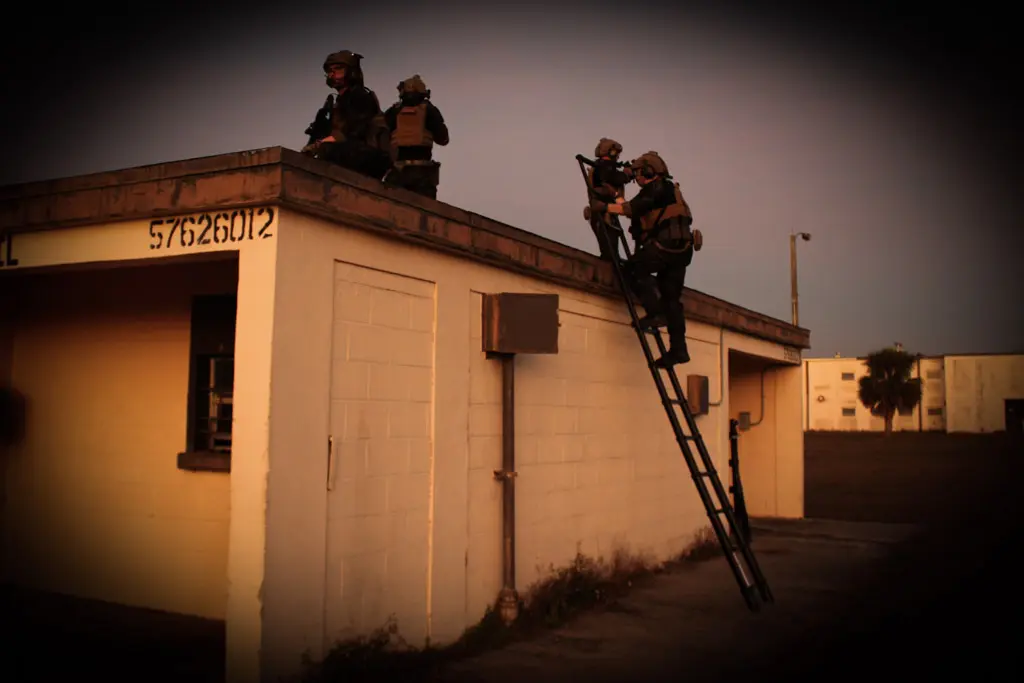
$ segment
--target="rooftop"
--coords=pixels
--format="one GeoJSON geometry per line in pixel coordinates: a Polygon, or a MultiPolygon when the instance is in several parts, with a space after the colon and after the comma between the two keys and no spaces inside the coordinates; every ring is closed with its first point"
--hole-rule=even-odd
{"type": "MultiPolygon", "coordinates": [[[[537,277],[553,283],[620,299],[611,265],[593,255],[462,209],[398,189],[386,188],[377,181],[279,146],[59,179],[0,187],[0,232],[19,233],[210,210],[276,203],[286,208],[363,229],[388,237],[421,245],[537,277]]],[[[683,299],[688,318],[801,349],[809,348],[809,331],[687,287],[683,299]]]]}

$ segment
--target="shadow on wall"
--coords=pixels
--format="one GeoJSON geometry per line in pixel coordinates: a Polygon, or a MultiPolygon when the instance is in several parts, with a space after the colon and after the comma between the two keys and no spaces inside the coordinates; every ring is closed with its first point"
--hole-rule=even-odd
{"type": "Polygon", "coordinates": [[[27,401],[23,394],[10,385],[0,386],[0,447],[4,450],[21,442],[24,436],[27,401]]]}
{"type": "Polygon", "coordinates": [[[10,450],[24,439],[27,407],[27,401],[23,394],[8,384],[0,386],[0,461],[0,509],[4,508],[7,498],[7,462],[10,455],[10,450]]]}

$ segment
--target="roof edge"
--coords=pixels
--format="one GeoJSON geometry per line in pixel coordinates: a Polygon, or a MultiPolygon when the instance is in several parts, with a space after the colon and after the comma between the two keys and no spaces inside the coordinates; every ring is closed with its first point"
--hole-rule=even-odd
{"type": "MultiPolygon", "coordinates": [[[[389,188],[372,179],[280,146],[148,165],[119,170],[0,187],[0,231],[27,232],[212,209],[274,203],[337,222],[349,223],[393,238],[416,242],[575,288],[620,298],[611,266],[594,255],[499,221],[400,189],[389,188]]],[[[803,350],[810,347],[808,330],[687,287],[683,300],[690,318],[803,350]]]]}

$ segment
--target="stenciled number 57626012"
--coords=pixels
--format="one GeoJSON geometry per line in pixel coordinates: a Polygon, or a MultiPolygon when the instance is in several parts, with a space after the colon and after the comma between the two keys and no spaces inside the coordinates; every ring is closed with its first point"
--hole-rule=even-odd
{"type": "Polygon", "coordinates": [[[152,239],[149,246],[152,250],[177,247],[188,248],[212,244],[226,244],[270,238],[274,236],[270,229],[276,214],[275,208],[241,209],[230,212],[196,214],[192,216],[151,220],[148,233],[152,239]]]}

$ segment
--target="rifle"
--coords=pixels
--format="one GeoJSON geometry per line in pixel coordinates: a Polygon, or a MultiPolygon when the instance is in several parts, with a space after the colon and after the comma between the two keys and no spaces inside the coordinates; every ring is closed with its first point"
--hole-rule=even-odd
{"type": "Polygon", "coordinates": [[[328,95],[322,108],[319,109],[313,122],[307,128],[303,133],[309,136],[307,146],[311,145],[328,136],[331,132],[331,122],[330,117],[333,109],[334,101],[334,95],[328,95]]]}

